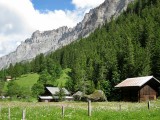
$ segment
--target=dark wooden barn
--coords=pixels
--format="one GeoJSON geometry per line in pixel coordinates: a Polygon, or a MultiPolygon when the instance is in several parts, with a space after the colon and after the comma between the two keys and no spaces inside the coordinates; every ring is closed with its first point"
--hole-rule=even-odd
{"type": "Polygon", "coordinates": [[[123,102],[124,101],[131,101],[135,102],[139,101],[137,102],[152,100],[156,100],[158,96],[159,93],[160,81],[155,78],[156,77],[150,76],[146,76],[144,77],[138,77],[132,78],[128,78],[117,85],[114,87],[119,88],[120,88],[122,97],[123,102]]]}

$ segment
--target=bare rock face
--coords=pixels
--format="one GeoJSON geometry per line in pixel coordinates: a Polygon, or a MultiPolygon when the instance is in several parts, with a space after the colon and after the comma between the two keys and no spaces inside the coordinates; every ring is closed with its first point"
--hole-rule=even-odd
{"type": "Polygon", "coordinates": [[[46,54],[50,52],[54,51],[64,46],[69,44],[77,39],[86,37],[98,27],[102,25],[106,22],[107,19],[108,23],[112,17],[117,17],[122,11],[126,10],[128,3],[129,3],[135,0],[105,0],[105,2],[103,3],[98,7],[94,9],[91,9],[90,12],[85,15],[84,19],[73,28],[69,28],[65,26],[59,28],[55,30],[40,32],[41,31],[36,31],[32,34],[31,38],[27,39],[19,45],[15,51],[7,55],[0,58],[0,69],[5,68],[3,67],[8,67],[10,63],[14,64],[18,62],[34,59],[38,54],[42,53],[46,54]]]}

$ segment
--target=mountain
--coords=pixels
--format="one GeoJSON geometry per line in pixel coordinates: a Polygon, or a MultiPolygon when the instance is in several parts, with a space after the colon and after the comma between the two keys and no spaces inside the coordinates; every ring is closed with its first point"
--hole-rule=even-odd
{"type": "Polygon", "coordinates": [[[102,25],[107,21],[110,21],[111,18],[115,18],[120,15],[120,13],[126,10],[128,3],[129,3],[135,0],[105,0],[105,2],[101,4],[101,5],[94,9],[91,9],[85,16],[83,20],[74,27],[73,28],[69,28],[65,26],[59,28],[55,30],[46,31],[42,32],[38,31],[38,30],[33,33],[31,37],[27,39],[19,45],[15,51],[7,55],[0,58],[0,69],[5,68],[3,67],[8,67],[10,63],[14,64],[18,62],[34,59],[38,54],[42,53],[46,54],[56,50],[65,46],[78,39],[86,37],[98,27],[102,25]]]}

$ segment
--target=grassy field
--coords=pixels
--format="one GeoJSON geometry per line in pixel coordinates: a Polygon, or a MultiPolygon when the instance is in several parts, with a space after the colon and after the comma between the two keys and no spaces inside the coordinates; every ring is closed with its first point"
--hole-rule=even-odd
{"type": "MultiPolygon", "coordinates": [[[[31,74],[27,74],[23,75],[20,77],[16,78],[15,82],[17,82],[20,86],[28,89],[29,87],[29,89],[36,83],[39,78],[39,75],[37,73],[33,73],[31,74]]],[[[70,78],[68,75],[68,73],[72,70],[68,68],[63,70],[61,75],[59,79],[56,80],[54,85],[57,86],[62,86],[60,85],[65,86],[65,84],[70,78]]],[[[3,91],[6,92],[7,90],[7,88],[8,82],[5,82],[5,87],[4,85],[3,91]]]]}
{"type": "Polygon", "coordinates": [[[39,78],[39,75],[35,73],[31,74],[28,74],[20,76],[22,77],[17,78],[16,82],[22,87],[31,87],[36,83],[39,78]]]}
{"type": "MultiPolygon", "coordinates": [[[[22,87],[27,87],[31,88],[37,81],[39,79],[39,75],[35,73],[31,74],[27,74],[23,75],[20,77],[16,78],[16,80],[15,80],[18,84],[19,85],[22,87]]],[[[66,70],[65,68],[62,72],[62,76],[61,74],[60,78],[55,81],[55,85],[61,86],[59,85],[65,86],[66,81],[70,79],[70,76],[69,78],[68,73],[72,70],[68,68],[66,70]]],[[[5,83],[4,91],[8,90],[7,89],[7,86],[8,82],[5,83]]]]}
{"type": "MultiPolygon", "coordinates": [[[[35,73],[31,74],[22,75],[22,76],[17,78],[15,81],[16,82],[18,82],[16,83],[22,87],[29,88],[30,88],[34,85],[32,84],[35,84],[39,78],[39,75],[35,73]]],[[[6,82],[4,87],[4,91],[7,91],[7,86],[8,82],[6,82]]]]}
{"type": "Polygon", "coordinates": [[[147,108],[147,103],[131,103],[125,102],[127,103],[121,102],[96,102],[92,103],[92,116],[89,117],[87,114],[87,103],[85,102],[69,102],[39,103],[16,102],[0,102],[1,109],[0,110],[0,120],[7,120],[8,118],[8,108],[10,108],[11,114],[10,113],[11,119],[12,120],[18,120],[22,119],[22,110],[26,109],[26,119],[29,120],[62,120],[60,119],[71,120],[159,120],[160,118],[160,101],[151,101],[151,107],[149,111],[147,108]],[[61,113],[62,113],[61,109],[62,105],[64,106],[65,110],[65,115],[63,119],[62,117],[61,113]],[[119,106],[121,105],[121,111],[119,107],[119,106]]]}

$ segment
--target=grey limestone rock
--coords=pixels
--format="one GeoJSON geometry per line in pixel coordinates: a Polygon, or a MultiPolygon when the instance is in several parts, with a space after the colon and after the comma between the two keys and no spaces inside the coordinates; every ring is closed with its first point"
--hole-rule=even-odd
{"type": "Polygon", "coordinates": [[[0,69],[5,68],[3,67],[8,67],[10,63],[14,64],[17,62],[25,61],[30,60],[36,57],[36,55],[40,54],[41,53],[47,54],[60,48],[69,44],[77,39],[86,37],[98,27],[102,25],[106,22],[106,19],[109,23],[111,17],[116,18],[122,11],[126,10],[128,3],[129,3],[135,0],[105,0],[105,2],[100,5],[96,8],[90,10],[90,12],[85,15],[83,20],[74,27],[73,28],[69,28],[65,26],[59,28],[55,30],[51,30],[42,32],[38,31],[38,30],[33,33],[31,37],[27,39],[19,45],[15,51],[7,55],[0,58],[0,69]]]}

